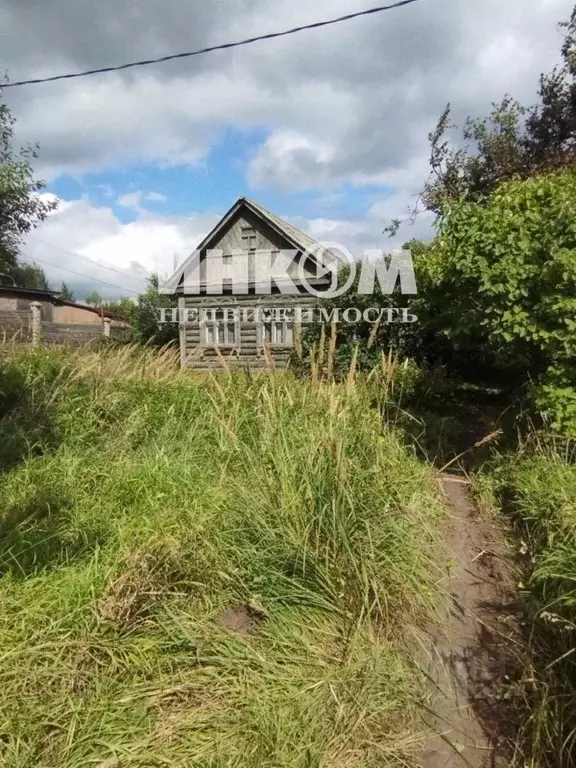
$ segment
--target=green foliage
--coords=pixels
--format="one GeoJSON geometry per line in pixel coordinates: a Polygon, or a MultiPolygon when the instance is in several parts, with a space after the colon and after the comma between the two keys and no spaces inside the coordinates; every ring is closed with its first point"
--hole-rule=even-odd
{"type": "Polygon", "coordinates": [[[502,507],[512,520],[519,538],[520,564],[524,571],[519,596],[523,609],[526,640],[533,668],[526,670],[526,716],[523,730],[530,749],[530,759],[527,764],[553,768],[575,765],[576,756],[576,574],[576,444],[543,435],[532,437],[519,453],[511,457],[502,457],[477,486],[483,500],[502,507]]]}
{"type": "Polygon", "coordinates": [[[479,202],[494,191],[502,182],[516,178],[524,179],[569,165],[574,166],[576,144],[576,7],[569,21],[560,25],[566,30],[562,51],[563,65],[540,77],[538,104],[526,109],[508,95],[494,107],[487,119],[468,118],[461,132],[461,136],[455,148],[447,137],[448,131],[457,127],[450,124],[450,104],[446,108],[430,138],[431,144],[431,175],[424,188],[422,198],[425,207],[439,214],[446,203],[465,197],[470,201],[479,202]]]}
{"type": "Polygon", "coordinates": [[[45,274],[42,268],[34,264],[25,264],[18,260],[13,267],[8,267],[8,272],[3,274],[6,274],[5,284],[10,285],[15,284],[18,286],[41,290],[49,290],[49,285],[45,274]]]}
{"type": "Polygon", "coordinates": [[[158,293],[159,280],[157,275],[153,274],[148,280],[148,287],[145,293],[139,295],[137,306],[133,316],[134,320],[134,328],[137,339],[144,343],[150,343],[156,346],[162,346],[178,340],[179,334],[178,323],[168,322],[161,325],[160,318],[160,309],[174,307],[173,297],[158,293]]]}
{"type": "Polygon", "coordinates": [[[74,295],[72,291],[66,283],[63,281],[59,293],[61,298],[68,301],[74,301],[74,295]]]}
{"type": "MultiPolygon", "coordinates": [[[[431,176],[421,196],[425,207],[436,213],[437,236],[430,245],[415,241],[405,244],[412,251],[419,296],[383,295],[379,289],[371,296],[361,296],[353,288],[345,296],[325,303],[327,312],[335,308],[399,308],[419,318],[416,324],[382,322],[377,328],[368,322],[341,323],[335,328],[316,326],[305,337],[304,368],[315,370],[328,360],[336,376],[344,377],[352,363],[361,369],[373,369],[383,353],[411,359],[423,370],[442,368],[450,377],[510,388],[520,396],[530,386],[537,409],[564,434],[576,435],[576,7],[569,22],[563,25],[567,32],[562,49],[563,65],[541,78],[538,104],[527,110],[508,96],[484,119],[468,119],[461,140],[455,148],[446,137],[450,124],[450,108],[446,109],[431,137],[431,176]],[[324,341],[331,336],[333,349],[326,355],[321,350],[324,341]]],[[[394,233],[400,222],[394,222],[386,229],[394,233]]]]}
{"type": "MultiPolygon", "coordinates": [[[[336,339],[334,352],[330,356],[333,374],[339,379],[346,376],[353,358],[358,370],[369,371],[379,365],[382,354],[413,361],[421,370],[422,380],[427,381],[442,368],[451,376],[473,376],[475,372],[495,368],[498,362],[489,346],[485,329],[478,325],[466,325],[466,334],[459,334],[455,330],[462,327],[462,305],[466,308],[471,304],[457,290],[452,297],[446,277],[446,259],[437,242],[427,243],[412,239],[403,246],[411,251],[418,292],[415,296],[401,294],[398,287],[390,294],[383,293],[378,283],[372,295],[357,294],[358,279],[346,295],[321,302],[327,319],[334,309],[339,309],[341,319],[345,309],[372,310],[395,310],[390,319],[384,314],[381,322],[341,322],[335,327],[336,339]],[[399,323],[400,314],[404,309],[408,315],[418,318],[415,323],[399,323]]],[[[304,334],[304,360],[294,359],[295,369],[309,372],[311,359],[317,355],[322,338],[327,346],[333,331],[328,323],[317,323],[304,334]]],[[[347,276],[345,272],[340,279],[344,283],[347,276]]],[[[330,355],[324,354],[324,364],[330,355]]],[[[373,312],[371,318],[378,316],[373,312]]]]}
{"type": "Polygon", "coordinates": [[[104,306],[111,311],[119,314],[134,326],[136,316],[138,308],[136,301],[128,298],[121,298],[114,300],[108,300],[104,302],[104,306]]]}
{"type": "MultiPolygon", "coordinates": [[[[86,296],[86,302],[94,306],[104,306],[108,309],[121,315],[131,324],[134,339],[140,343],[155,346],[164,346],[178,341],[179,328],[177,323],[169,322],[162,324],[160,320],[160,308],[170,309],[174,306],[173,298],[159,293],[158,288],[158,276],[154,274],[148,278],[148,286],[145,292],[139,295],[136,300],[125,298],[104,301],[97,292],[92,292],[86,296]]],[[[167,319],[171,320],[170,312],[167,319]]]]}
{"type": "MultiPolygon", "coordinates": [[[[443,273],[440,283],[451,308],[446,330],[453,339],[476,339],[481,332],[494,354],[504,359],[517,359],[526,361],[530,378],[547,386],[539,396],[547,395],[554,410],[555,388],[573,387],[576,356],[576,171],[564,170],[530,179],[504,183],[480,205],[464,199],[445,206],[439,225],[439,237],[435,246],[440,254],[443,273]]],[[[566,420],[570,410],[564,409],[562,419],[566,420]]]]}
{"type": "Polygon", "coordinates": [[[12,146],[15,120],[7,106],[0,102],[0,278],[7,284],[14,282],[18,285],[35,288],[47,288],[46,280],[43,272],[39,267],[23,265],[18,258],[19,248],[23,237],[42,221],[50,211],[57,207],[55,202],[43,200],[38,194],[43,188],[43,182],[34,179],[31,164],[37,156],[37,146],[27,146],[16,152],[12,146]]]}
{"type": "MultiPolygon", "coordinates": [[[[401,294],[397,285],[392,294],[383,293],[379,282],[376,278],[373,294],[359,294],[358,287],[360,272],[358,268],[353,284],[347,292],[336,298],[322,300],[321,307],[325,318],[306,330],[303,337],[303,360],[294,355],[293,366],[299,371],[309,373],[312,359],[317,355],[321,345],[334,347],[333,353],[320,353],[324,364],[330,359],[331,373],[338,379],[346,376],[354,357],[357,370],[370,371],[380,364],[382,353],[394,356],[399,354],[406,358],[419,358],[422,345],[421,328],[415,324],[404,324],[399,322],[399,313],[394,310],[403,309],[413,314],[422,309],[422,302],[416,297],[401,294]],[[370,322],[362,318],[359,322],[342,322],[343,315],[348,309],[361,312],[362,316],[366,310],[393,310],[389,318],[385,312],[379,322],[370,322]],[[330,319],[335,309],[338,313],[339,322],[333,327],[330,319]],[[334,333],[336,338],[329,340],[334,333]]],[[[405,246],[412,250],[418,285],[423,272],[423,266],[429,246],[420,241],[411,241],[405,246]]],[[[339,286],[346,285],[350,272],[345,268],[339,276],[339,286]]],[[[369,316],[375,320],[378,314],[374,312],[369,316]]]]}
{"type": "Polygon", "coordinates": [[[103,299],[97,291],[92,291],[86,294],[85,301],[88,305],[96,307],[100,307],[103,303],[103,299]]]}
{"type": "Polygon", "coordinates": [[[533,394],[537,407],[545,419],[553,429],[571,438],[576,438],[576,364],[573,360],[570,364],[562,365],[553,365],[548,371],[545,383],[534,387],[533,394]]]}
{"type": "MultiPolygon", "coordinates": [[[[52,350],[15,351],[2,365],[14,393],[23,392],[52,422],[51,440],[35,431],[29,452],[10,465],[0,484],[0,643],[4,660],[0,668],[0,762],[8,768],[113,764],[248,767],[280,765],[299,768],[340,763],[355,768],[412,764],[421,731],[419,676],[399,639],[410,625],[423,619],[432,600],[434,580],[427,554],[434,545],[434,525],[441,512],[433,475],[406,452],[393,432],[383,427],[369,387],[321,386],[286,375],[199,377],[169,367],[156,351],[69,354],[52,350]],[[248,612],[252,625],[240,634],[222,626],[221,616],[234,605],[248,612]],[[163,379],[155,382],[146,370],[154,356],[163,379]]],[[[19,408],[15,402],[2,421],[3,434],[19,408]]]]}
{"type": "Polygon", "coordinates": [[[436,127],[429,137],[431,145],[430,162],[432,173],[424,188],[423,199],[426,208],[439,214],[446,201],[457,200],[465,195],[474,200],[491,193],[500,182],[526,172],[525,159],[522,149],[524,108],[509,97],[505,97],[500,104],[494,106],[489,117],[480,119],[468,118],[462,130],[462,140],[457,148],[453,148],[446,136],[447,131],[458,128],[450,123],[451,106],[447,106],[436,127]]]}
{"type": "Polygon", "coordinates": [[[49,398],[48,394],[65,368],[66,362],[64,354],[56,350],[36,349],[29,348],[21,352],[19,366],[0,364],[0,428],[2,432],[2,439],[0,443],[0,473],[22,461],[28,455],[41,451],[43,446],[56,444],[56,430],[50,407],[45,403],[49,398]]]}

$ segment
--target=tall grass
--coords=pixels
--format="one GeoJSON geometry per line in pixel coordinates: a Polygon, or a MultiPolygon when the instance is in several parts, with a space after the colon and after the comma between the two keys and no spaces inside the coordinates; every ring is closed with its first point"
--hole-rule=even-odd
{"type": "Polygon", "coordinates": [[[526,671],[524,694],[526,698],[524,736],[529,749],[526,764],[531,768],[569,768],[576,765],[576,447],[574,443],[541,433],[532,435],[514,455],[501,458],[491,476],[485,477],[476,485],[484,501],[496,492],[504,511],[512,517],[518,534],[520,555],[524,565],[525,578],[518,592],[524,607],[526,635],[533,666],[526,671]]]}
{"type": "Polygon", "coordinates": [[[8,766],[257,766],[413,766],[421,728],[416,706],[422,693],[403,643],[411,626],[422,620],[433,599],[433,569],[427,557],[440,508],[430,473],[413,458],[380,420],[378,381],[355,380],[341,385],[299,381],[287,373],[253,378],[245,374],[199,377],[180,372],[175,354],[130,348],[77,355],[55,350],[13,350],[0,363],[0,426],[12,450],[0,454],[0,764],[8,766]],[[222,619],[232,610],[244,617],[246,625],[237,632],[222,619]]]}

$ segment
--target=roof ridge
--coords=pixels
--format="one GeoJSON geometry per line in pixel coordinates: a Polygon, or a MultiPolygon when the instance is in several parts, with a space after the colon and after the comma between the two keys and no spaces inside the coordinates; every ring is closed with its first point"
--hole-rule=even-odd
{"type": "Polygon", "coordinates": [[[243,201],[256,208],[283,229],[290,239],[294,239],[295,234],[304,239],[299,245],[306,245],[308,249],[311,244],[321,247],[321,245],[315,238],[271,211],[253,199],[245,197],[241,197],[238,201],[243,201]]]}
{"type": "Polygon", "coordinates": [[[220,220],[196,247],[195,251],[191,253],[164,284],[164,293],[171,287],[176,291],[184,270],[195,253],[204,249],[211,239],[217,236],[222,227],[229,223],[232,216],[236,214],[242,205],[246,205],[256,215],[266,220],[273,228],[277,229],[284,239],[296,246],[301,252],[309,254],[325,271],[338,268],[339,259],[337,254],[330,249],[326,249],[321,243],[314,238],[267,209],[259,203],[245,196],[240,196],[220,220]],[[330,254],[330,260],[326,259],[326,254],[330,254]]]}

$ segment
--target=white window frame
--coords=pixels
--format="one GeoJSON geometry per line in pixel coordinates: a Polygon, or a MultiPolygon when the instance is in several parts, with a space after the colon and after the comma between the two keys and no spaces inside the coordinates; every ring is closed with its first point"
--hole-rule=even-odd
{"type": "Polygon", "coordinates": [[[294,318],[289,318],[285,317],[277,317],[263,318],[259,326],[259,347],[261,348],[266,344],[274,348],[292,348],[294,345],[294,318]]]}
{"type": "Polygon", "coordinates": [[[218,308],[214,308],[210,311],[216,316],[208,315],[204,319],[201,325],[201,342],[204,347],[213,348],[217,347],[224,348],[238,347],[240,335],[239,321],[238,317],[231,319],[225,318],[225,310],[218,308]]]}

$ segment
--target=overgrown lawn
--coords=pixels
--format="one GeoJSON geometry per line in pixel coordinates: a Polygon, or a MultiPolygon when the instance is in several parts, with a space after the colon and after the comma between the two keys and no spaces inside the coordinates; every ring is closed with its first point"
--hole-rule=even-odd
{"type": "Polygon", "coordinates": [[[422,727],[416,707],[423,693],[405,647],[411,627],[422,621],[433,602],[435,570],[428,557],[440,508],[431,473],[403,448],[374,405],[377,382],[335,385],[299,381],[288,375],[194,377],[175,370],[171,355],[128,350],[79,356],[56,350],[5,352],[0,363],[0,700],[0,762],[10,768],[98,766],[413,766],[422,727]]]}

